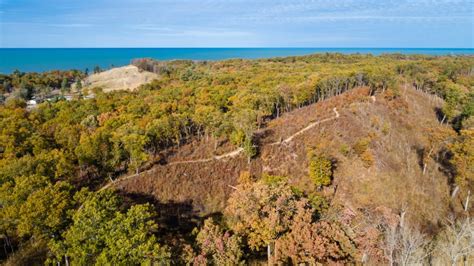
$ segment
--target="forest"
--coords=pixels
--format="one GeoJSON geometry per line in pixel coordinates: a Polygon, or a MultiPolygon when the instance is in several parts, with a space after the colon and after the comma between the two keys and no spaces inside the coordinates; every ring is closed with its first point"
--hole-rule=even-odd
{"type": "MultiPolygon", "coordinates": [[[[405,225],[403,213],[395,226],[379,226],[380,235],[373,241],[379,259],[371,264],[408,265],[423,263],[435,263],[456,265],[474,263],[474,227],[472,202],[474,185],[474,56],[436,56],[387,54],[378,56],[359,54],[348,55],[329,53],[304,56],[251,60],[197,61],[157,61],[150,59],[139,59],[132,61],[139,69],[159,74],[160,78],[133,91],[102,92],[101,88],[82,90],[81,81],[87,74],[78,70],[37,73],[15,73],[0,76],[0,239],[3,245],[0,258],[6,265],[237,265],[362,264],[370,262],[353,233],[340,221],[328,215],[336,208],[324,191],[332,185],[337,164],[322,148],[308,151],[307,177],[312,186],[304,188],[295,186],[287,176],[241,171],[223,208],[214,213],[201,215],[186,228],[169,224],[156,204],[137,200],[112,187],[101,189],[118,179],[168,163],[167,153],[194,141],[207,140],[217,149],[224,143],[242,149],[248,163],[258,159],[261,153],[260,132],[271,122],[304,107],[323,102],[360,88],[368,89],[367,97],[381,96],[393,103],[403,100],[403,90],[410,89],[442,100],[442,107],[432,111],[450,134],[439,133],[432,138],[433,148],[419,149],[422,169],[425,161],[435,157],[446,167],[444,182],[449,184],[451,195],[462,200],[451,203],[445,222],[417,230],[405,225]],[[34,108],[27,108],[27,100],[51,98],[51,91],[59,91],[54,100],[44,100],[34,108]],[[75,95],[71,100],[65,100],[64,94],[75,95]]],[[[350,149],[342,147],[337,153],[358,155],[370,167],[378,159],[368,152],[369,143],[363,138],[350,149]]]]}

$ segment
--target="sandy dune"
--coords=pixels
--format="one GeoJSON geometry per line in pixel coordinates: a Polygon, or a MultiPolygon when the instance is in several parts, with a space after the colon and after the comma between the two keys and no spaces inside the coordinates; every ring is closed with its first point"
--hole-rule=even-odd
{"type": "Polygon", "coordinates": [[[89,76],[84,82],[84,88],[88,88],[101,87],[104,92],[108,92],[116,90],[133,90],[140,86],[140,85],[148,83],[155,79],[160,78],[157,74],[145,71],[140,71],[137,67],[132,65],[121,67],[116,68],[89,76]]]}

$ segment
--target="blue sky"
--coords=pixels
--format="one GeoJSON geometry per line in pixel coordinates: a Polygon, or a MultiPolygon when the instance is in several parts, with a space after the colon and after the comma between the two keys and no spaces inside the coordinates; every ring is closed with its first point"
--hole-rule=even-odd
{"type": "Polygon", "coordinates": [[[473,48],[474,44],[474,1],[461,0],[315,0],[117,0],[0,0],[0,47],[451,47],[473,48]]]}

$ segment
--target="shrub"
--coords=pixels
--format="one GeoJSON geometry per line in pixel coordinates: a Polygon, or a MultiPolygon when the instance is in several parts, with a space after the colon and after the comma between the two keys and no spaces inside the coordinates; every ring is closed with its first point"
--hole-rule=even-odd
{"type": "Polygon", "coordinates": [[[382,133],[385,135],[386,135],[390,132],[390,128],[391,128],[389,123],[385,122],[383,125],[382,129],[382,133]]]}
{"type": "Polygon", "coordinates": [[[282,182],[287,182],[288,180],[288,178],[284,176],[280,176],[265,174],[262,175],[262,180],[265,184],[270,185],[275,185],[282,182]]]}
{"type": "Polygon", "coordinates": [[[346,144],[341,144],[340,148],[339,149],[340,153],[344,155],[344,156],[348,156],[350,153],[350,147],[346,144]]]}
{"type": "Polygon", "coordinates": [[[322,154],[313,151],[309,151],[309,175],[312,180],[317,187],[328,186],[331,182],[332,175],[333,169],[333,165],[331,159],[326,156],[322,154]]]}
{"type": "Polygon", "coordinates": [[[370,139],[368,138],[363,138],[356,142],[353,147],[354,150],[357,155],[362,156],[363,153],[367,150],[370,143],[370,139]]]}
{"type": "Polygon", "coordinates": [[[374,157],[371,151],[369,150],[365,150],[360,156],[361,159],[365,167],[367,167],[367,168],[373,165],[374,163],[374,157]]]}
{"type": "Polygon", "coordinates": [[[317,192],[314,192],[310,194],[309,193],[308,198],[309,202],[316,212],[319,218],[321,215],[321,214],[326,212],[329,208],[329,203],[327,199],[323,196],[318,194],[317,192]]]}

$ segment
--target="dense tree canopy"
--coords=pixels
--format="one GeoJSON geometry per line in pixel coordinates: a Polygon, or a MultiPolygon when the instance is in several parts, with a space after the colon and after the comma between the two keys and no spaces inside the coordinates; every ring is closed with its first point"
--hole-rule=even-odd
{"type": "Polygon", "coordinates": [[[67,260],[80,265],[102,265],[106,264],[135,265],[144,262],[166,262],[170,255],[165,247],[158,244],[153,232],[158,227],[153,220],[154,214],[150,205],[134,205],[125,212],[120,211],[120,199],[110,191],[105,191],[94,195],[89,195],[72,218],[72,224],[63,234],[63,238],[57,241],[52,241],[51,247],[56,259],[60,261],[67,260]]]}

